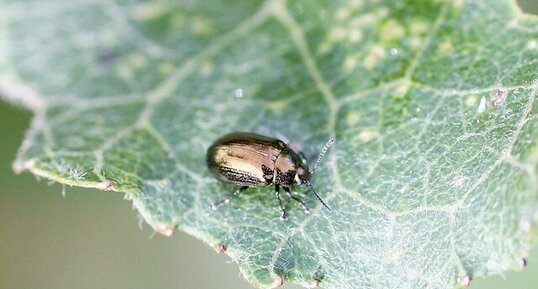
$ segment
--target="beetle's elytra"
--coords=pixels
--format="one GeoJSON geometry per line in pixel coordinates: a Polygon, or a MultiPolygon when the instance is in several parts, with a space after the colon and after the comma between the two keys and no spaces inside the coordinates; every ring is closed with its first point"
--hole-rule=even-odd
{"type": "Polygon", "coordinates": [[[287,216],[283,201],[280,196],[280,187],[284,190],[288,196],[301,204],[307,213],[311,211],[310,207],[301,199],[291,193],[290,187],[295,184],[308,186],[323,205],[330,211],[329,207],[315,191],[310,182],[310,178],[322,157],[330,146],[334,143],[333,139],[328,141],[320,153],[312,171],[309,171],[307,162],[301,153],[297,153],[281,140],[251,133],[234,132],[217,139],[210,147],[207,152],[207,165],[212,172],[221,182],[241,186],[232,196],[215,203],[211,206],[214,210],[230,201],[231,197],[250,187],[258,187],[275,186],[275,194],[278,200],[281,211],[281,218],[286,220],[287,216]]]}

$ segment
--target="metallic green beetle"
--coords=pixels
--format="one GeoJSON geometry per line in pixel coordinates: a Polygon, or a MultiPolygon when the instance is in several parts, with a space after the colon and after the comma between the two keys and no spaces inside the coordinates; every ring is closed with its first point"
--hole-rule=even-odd
{"type": "Polygon", "coordinates": [[[215,210],[230,201],[230,199],[249,187],[264,187],[275,184],[275,194],[278,200],[281,211],[281,219],[287,219],[287,213],[280,195],[280,187],[293,199],[301,204],[307,213],[311,213],[311,208],[301,199],[291,193],[290,187],[295,184],[308,186],[323,205],[330,211],[330,208],[315,191],[309,180],[316,169],[319,162],[330,146],[334,143],[334,139],[330,139],[322,149],[312,170],[309,171],[307,162],[303,155],[295,152],[281,140],[251,133],[235,132],[223,136],[215,141],[207,151],[207,164],[212,173],[222,182],[240,186],[231,197],[226,198],[213,204],[211,208],[215,210]]]}

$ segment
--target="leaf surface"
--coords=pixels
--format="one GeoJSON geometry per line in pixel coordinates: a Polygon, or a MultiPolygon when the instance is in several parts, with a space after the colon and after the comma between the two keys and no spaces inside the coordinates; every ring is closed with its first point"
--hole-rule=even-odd
{"type": "Polygon", "coordinates": [[[0,95],[35,111],[35,118],[14,164],[16,171],[26,170],[65,184],[125,192],[148,223],[161,234],[170,235],[178,228],[226,252],[239,264],[244,277],[256,287],[267,288],[286,282],[329,288],[454,288],[468,276],[485,276],[516,268],[529,249],[529,228],[536,213],[538,148],[537,95],[538,80],[538,19],[521,13],[511,1],[280,1],[108,1],[4,1],[0,2],[0,95]],[[206,168],[206,148],[221,135],[234,131],[249,131],[283,139],[304,152],[312,161],[327,138],[336,137],[336,142],[311,181],[333,210],[328,212],[306,188],[297,186],[293,189],[316,209],[307,216],[298,204],[285,198],[291,219],[281,222],[273,188],[249,189],[220,210],[210,211],[209,206],[236,189],[218,182],[206,168]]]}

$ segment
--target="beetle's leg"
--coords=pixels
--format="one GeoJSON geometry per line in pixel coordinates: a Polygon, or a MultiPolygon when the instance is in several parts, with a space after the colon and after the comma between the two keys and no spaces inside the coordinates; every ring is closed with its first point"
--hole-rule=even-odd
{"type": "Polygon", "coordinates": [[[277,183],[275,186],[275,194],[279,202],[280,209],[282,213],[281,215],[281,219],[284,220],[286,220],[288,216],[287,217],[287,212],[286,212],[284,204],[280,196],[280,187],[277,183]]]}
{"type": "Polygon", "coordinates": [[[244,186],[242,187],[241,187],[232,194],[232,196],[225,198],[211,205],[211,209],[214,210],[218,209],[220,207],[225,204],[229,203],[232,198],[236,196],[240,193],[248,188],[248,186],[244,186]]]}
{"type": "Polygon", "coordinates": [[[284,191],[288,194],[287,195],[302,205],[305,210],[305,213],[310,214],[312,210],[302,199],[298,197],[293,195],[291,192],[289,187],[283,187],[284,191]]]}

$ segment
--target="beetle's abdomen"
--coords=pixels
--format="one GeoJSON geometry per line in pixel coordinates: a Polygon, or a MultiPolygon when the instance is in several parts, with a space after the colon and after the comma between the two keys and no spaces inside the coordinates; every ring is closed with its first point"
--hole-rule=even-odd
{"type": "Polygon", "coordinates": [[[219,180],[240,186],[261,187],[271,184],[273,180],[274,170],[274,163],[280,153],[280,141],[265,137],[253,137],[258,135],[239,133],[233,133],[225,136],[218,140],[208,149],[207,156],[207,162],[210,169],[219,180]]]}

